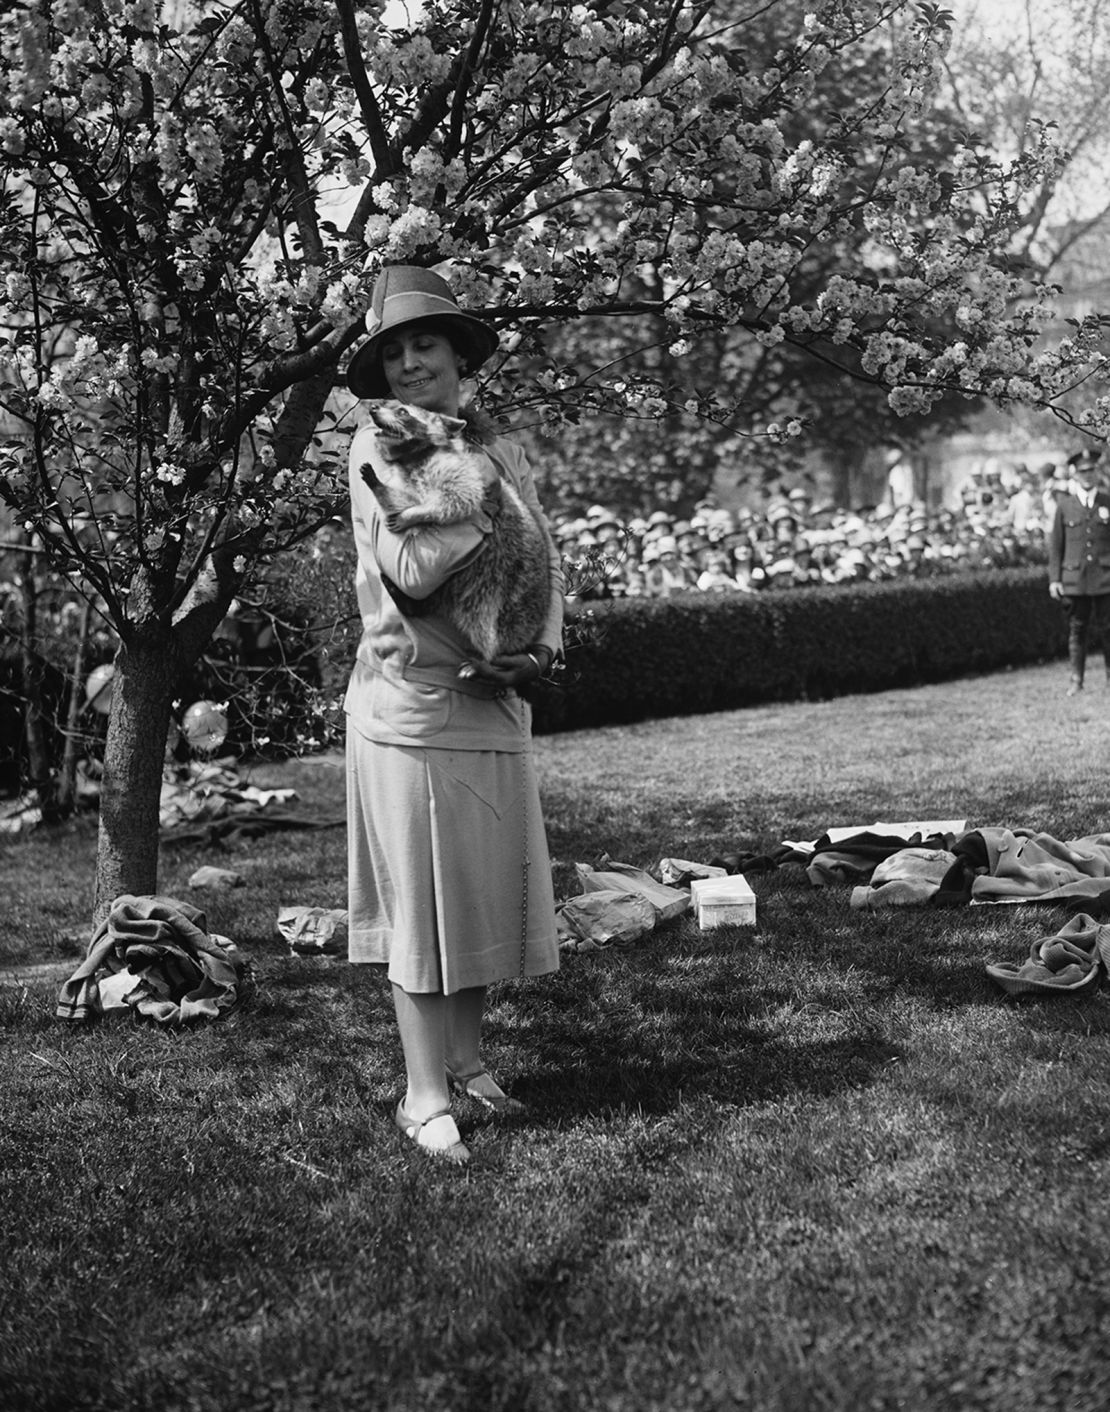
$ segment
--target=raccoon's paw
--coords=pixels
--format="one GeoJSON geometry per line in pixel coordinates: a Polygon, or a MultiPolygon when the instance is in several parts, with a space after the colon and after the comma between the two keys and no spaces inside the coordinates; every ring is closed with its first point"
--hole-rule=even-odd
{"type": "Polygon", "coordinates": [[[365,484],[372,490],[376,490],[382,483],[376,472],[372,463],[367,461],[360,467],[360,474],[365,484]]]}
{"type": "Polygon", "coordinates": [[[404,511],[390,511],[385,516],[385,522],[389,531],[395,534],[399,534],[409,527],[409,521],[404,511]]]}

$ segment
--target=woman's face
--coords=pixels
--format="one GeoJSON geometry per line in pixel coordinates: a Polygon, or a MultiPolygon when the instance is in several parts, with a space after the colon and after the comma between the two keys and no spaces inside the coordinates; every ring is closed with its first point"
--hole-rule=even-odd
{"type": "Polygon", "coordinates": [[[442,332],[418,327],[400,328],[382,342],[382,369],[392,395],[402,402],[450,416],[457,416],[460,401],[461,361],[449,339],[442,332]]]}

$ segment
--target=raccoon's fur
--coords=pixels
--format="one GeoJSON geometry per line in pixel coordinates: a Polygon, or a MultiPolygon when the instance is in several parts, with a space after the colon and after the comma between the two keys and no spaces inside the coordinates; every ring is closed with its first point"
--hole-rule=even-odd
{"type": "MultiPolygon", "coordinates": [[[[463,439],[466,422],[391,400],[368,402],[380,458],[361,467],[361,475],[383,508],[389,528],[397,533],[427,525],[446,525],[468,519],[479,511],[497,477],[492,462],[463,439]]],[[[436,611],[449,619],[484,660],[521,651],[536,640],[546,619],[551,593],[548,543],[542,528],[511,482],[500,480],[500,509],[492,514],[493,528],[481,553],[454,574],[421,605],[423,611],[436,611]]]]}

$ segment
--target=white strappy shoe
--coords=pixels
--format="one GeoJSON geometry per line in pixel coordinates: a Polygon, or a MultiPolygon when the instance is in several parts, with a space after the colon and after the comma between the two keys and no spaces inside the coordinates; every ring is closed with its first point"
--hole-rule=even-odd
{"type": "Polygon", "coordinates": [[[434,1156],[443,1158],[457,1165],[463,1165],[470,1160],[470,1151],[462,1142],[458,1129],[449,1109],[442,1109],[421,1120],[412,1119],[404,1110],[403,1105],[399,1103],[395,1115],[395,1123],[402,1133],[418,1147],[434,1156]]]}

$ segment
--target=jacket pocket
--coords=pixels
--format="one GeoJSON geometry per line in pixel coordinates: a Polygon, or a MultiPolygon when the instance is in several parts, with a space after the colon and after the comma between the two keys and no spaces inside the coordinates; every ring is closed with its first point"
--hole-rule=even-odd
{"type": "Polygon", "coordinates": [[[451,710],[450,691],[446,688],[408,681],[397,683],[379,675],[374,678],[371,696],[371,711],[374,718],[397,734],[420,740],[436,734],[446,727],[451,710]]]}

